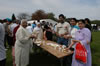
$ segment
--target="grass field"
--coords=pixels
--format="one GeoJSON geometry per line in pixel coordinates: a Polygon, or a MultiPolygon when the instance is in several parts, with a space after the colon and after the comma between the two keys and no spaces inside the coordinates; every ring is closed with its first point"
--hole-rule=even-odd
{"type": "MultiPolygon", "coordinates": [[[[47,52],[40,52],[42,53],[35,54],[31,54],[30,57],[30,61],[29,66],[60,66],[60,64],[59,59],[58,59],[55,57],[49,54],[49,56],[47,52]]],[[[92,58],[92,66],[100,66],[100,39],[99,35],[100,37],[100,32],[92,32],[93,42],[91,44],[92,58]]],[[[10,49],[8,50],[7,51],[7,61],[6,66],[12,66],[12,62],[11,49],[10,49]]],[[[40,50],[42,50],[41,48],[40,50]]]]}
{"type": "Polygon", "coordinates": [[[92,57],[92,65],[95,66],[100,66],[100,32],[94,32],[92,33],[93,41],[91,44],[92,57]]]}

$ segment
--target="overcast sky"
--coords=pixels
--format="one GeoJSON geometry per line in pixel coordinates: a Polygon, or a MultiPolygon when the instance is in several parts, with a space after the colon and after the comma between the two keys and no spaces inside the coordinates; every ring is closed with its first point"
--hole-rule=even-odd
{"type": "Polygon", "coordinates": [[[98,19],[100,19],[100,0],[0,0],[0,19],[3,19],[8,17],[10,18],[13,12],[16,16],[20,13],[28,13],[30,14],[35,12],[36,10],[41,9],[47,12],[53,12],[56,16],[56,17],[60,14],[64,14],[67,18],[74,17],[75,17],[79,19],[85,18],[89,18],[93,20],[98,19]]]}

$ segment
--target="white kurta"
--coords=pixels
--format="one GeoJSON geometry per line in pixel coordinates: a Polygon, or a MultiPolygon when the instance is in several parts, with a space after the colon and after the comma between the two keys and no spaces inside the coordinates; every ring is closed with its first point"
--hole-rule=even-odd
{"type": "Polygon", "coordinates": [[[31,48],[32,50],[32,39],[29,39],[30,32],[29,34],[28,31],[24,28],[21,26],[20,27],[16,33],[16,37],[15,48],[15,62],[17,66],[24,66],[28,65],[29,61],[29,54],[31,48]]]}

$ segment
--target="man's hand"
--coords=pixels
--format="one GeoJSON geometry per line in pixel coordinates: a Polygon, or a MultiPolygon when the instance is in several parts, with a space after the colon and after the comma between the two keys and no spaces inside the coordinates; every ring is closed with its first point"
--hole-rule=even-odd
{"type": "Polygon", "coordinates": [[[73,37],[70,35],[64,35],[63,37],[66,39],[71,38],[73,37]]]}
{"type": "Polygon", "coordinates": [[[29,38],[36,38],[36,36],[32,34],[32,35],[29,36],[29,38]]]}
{"type": "Polygon", "coordinates": [[[68,36],[66,35],[62,36],[66,39],[68,39],[68,36]]]}
{"type": "Polygon", "coordinates": [[[60,34],[61,38],[62,37],[66,34],[60,34]]]}

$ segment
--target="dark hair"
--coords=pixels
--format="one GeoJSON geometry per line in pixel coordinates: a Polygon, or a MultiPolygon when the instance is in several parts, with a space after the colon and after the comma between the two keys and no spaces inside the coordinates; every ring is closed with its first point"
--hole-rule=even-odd
{"type": "Polygon", "coordinates": [[[65,17],[62,13],[61,15],[60,13],[59,18],[61,17],[65,19],[65,17]]]}
{"type": "Polygon", "coordinates": [[[50,26],[49,28],[47,24],[46,26],[45,24],[44,29],[50,29],[50,26]]]}
{"type": "Polygon", "coordinates": [[[80,21],[84,24],[85,24],[85,20],[81,19],[77,21],[80,22],[80,21]]]}
{"type": "Polygon", "coordinates": [[[0,19],[0,23],[3,23],[3,20],[0,19]]]}
{"type": "Polygon", "coordinates": [[[34,20],[33,24],[36,24],[34,20]]]}
{"type": "Polygon", "coordinates": [[[85,18],[85,22],[86,20],[90,26],[91,24],[90,19],[89,18],[85,18]]]}
{"type": "Polygon", "coordinates": [[[14,23],[20,24],[22,22],[19,20],[14,20],[14,23]]]}
{"type": "Polygon", "coordinates": [[[77,22],[77,19],[75,18],[71,18],[70,21],[73,20],[76,22],[77,22]]]}
{"type": "Polygon", "coordinates": [[[87,18],[85,18],[85,22],[86,20],[88,24],[85,25],[85,27],[89,29],[91,32],[92,29],[90,20],[87,18]]]}
{"type": "Polygon", "coordinates": [[[40,20],[37,20],[37,22],[40,22],[40,20]]]}
{"type": "Polygon", "coordinates": [[[28,25],[29,26],[31,26],[30,22],[28,25]]]}
{"type": "Polygon", "coordinates": [[[7,22],[7,20],[5,19],[3,19],[3,22],[7,22]]]}

